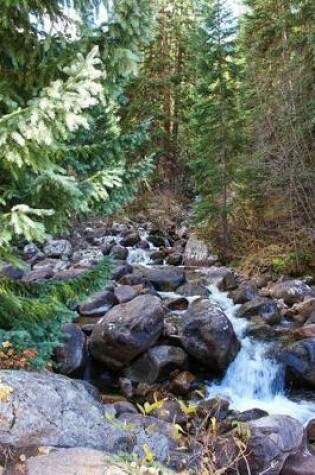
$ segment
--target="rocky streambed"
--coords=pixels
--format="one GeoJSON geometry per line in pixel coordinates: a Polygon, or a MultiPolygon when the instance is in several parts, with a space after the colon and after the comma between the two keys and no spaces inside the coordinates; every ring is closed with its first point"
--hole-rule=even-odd
{"type": "Polygon", "coordinates": [[[315,456],[313,450],[315,433],[315,290],[304,280],[282,279],[277,281],[267,274],[256,280],[237,274],[221,264],[202,242],[184,228],[161,230],[149,223],[114,224],[109,226],[100,225],[84,229],[73,242],[64,239],[50,241],[41,249],[29,244],[23,249],[28,271],[16,275],[9,265],[2,272],[28,282],[39,282],[51,279],[65,280],[77,276],[110,254],[114,263],[109,281],[100,292],[90,295],[88,300],[78,305],[76,322],[64,325],[64,346],[56,350],[57,373],[1,370],[0,403],[0,433],[1,455],[6,474],[84,474],[166,473],[170,470],[200,474],[228,474],[309,475],[315,473],[315,456]],[[124,453],[116,459],[110,454],[124,453]]]}

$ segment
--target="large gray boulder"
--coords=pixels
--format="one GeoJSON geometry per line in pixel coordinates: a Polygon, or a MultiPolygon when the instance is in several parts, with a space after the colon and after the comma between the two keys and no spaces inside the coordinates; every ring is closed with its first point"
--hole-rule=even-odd
{"type": "Polygon", "coordinates": [[[113,457],[101,451],[81,447],[77,448],[59,449],[51,451],[47,450],[48,453],[29,458],[26,462],[27,475],[116,475],[127,475],[131,471],[123,469],[113,457]]]}
{"type": "Polygon", "coordinates": [[[188,360],[186,352],[182,348],[166,345],[161,345],[149,349],[146,353],[141,356],[130,365],[128,367],[126,371],[126,377],[132,381],[143,382],[150,384],[168,377],[171,372],[176,369],[186,369],[188,365],[188,360]]]}
{"type": "Polygon", "coordinates": [[[63,337],[61,342],[63,344],[55,349],[54,356],[57,366],[58,372],[62,374],[67,375],[82,367],[84,363],[86,355],[86,337],[82,330],[76,325],[72,323],[68,323],[63,325],[62,326],[63,337]]]}
{"type": "Polygon", "coordinates": [[[146,294],[138,296],[130,301],[116,306],[107,313],[95,326],[92,333],[90,343],[90,351],[94,358],[112,369],[117,370],[121,369],[153,345],[163,333],[165,311],[162,302],[158,297],[146,294]]]}
{"type": "Polygon", "coordinates": [[[60,447],[89,447],[111,451],[126,450],[131,451],[134,443],[129,435],[120,428],[105,420],[103,406],[94,397],[88,387],[79,381],[51,373],[33,373],[25,371],[3,370],[1,374],[1,384],[10,387],[11,391],[7,396],[0,399],[0,444],[18,447],[26,447],[34,445],[42,445],[60,447]]]}
{"type": "Polygon", "coordinates": [[[242,473],[247,473],[246,469],[247,463],[250,468],[252,475],[279,475],[288,456],[297,453],[302,445],[304,432],[302,424],[298,421],[289,416],[279,415],[264,417],[247,423],[248,431],[249,432],[246,444],[246,464],[241,461],[241,467],[242,473]]]}
{"type": "Polygon", "coordinates": [[[134,276],[140,276],[144,278],[151,282],[156,290],[161,291],[174,291],[181,285],[185,282],[185,277],[183,269],[178,268],[174,267],[160,266],[148,267],[138,266],[134,266],[134,276]]]}
{"type": "Polygon", "coordinates": [[[287,379],[288,380],[300,386],[307,385],[315,388],[315,337],[311,338],[306,338],[291,345],[282,353],[281,358],[284,365],[287,379]]]}
{"type": "Polygon", "coordinates": [[[286,304],[291,305],[296,303],[302,301],[305,296],[310,294],[311,290],[310,287],[300,280],[286,280],[286,281],[275,283],[271,288],[269,292],[271,297],[278,299],[283,299],[286,304]]]}
{"type": "Polygon", "coordinates": [[[87,301],[79,306],[78,311],[80,315],[90,317],[95,317],[104,315],[105,313],[113,307],[115,299],[114,297],[114,293],[109,290],[105,289],[105,290],[97,292],[91,295],[87,301]]]}
{"type": "Polygon", "coordinates": [[[238,279],[232,270],[227,267],[222,266],[222,267],[215,266],[211,266],[206,273],[207,278],[210,285],[215,285],[219,290],[224,291],[234,290],[238,285],[238,279]]]}
{"type": "Polygon", "coordinates": [[[281,318],[281,315],[278,309],[276,302],[271,299],[263,297],[257,297],[247,302],[240,307],[238,311],[238,317],[250,319],[255,323],[264,323],[272,325],[280,322],[281,318]]]}
{"type": "Polygon", "coordinates": [[[219,260],[218,256],[210,254],[207,246],[205,242],[197,238],[196,234],[192,234],[189,238],[188,242],[187,242],[184,254],[184,265],[189,266],[212,266],[215,262],[219,260]]]}
{"type": "Polygon", "coordinates": [[[198,301],[192,304],[181,320],[181,327],[180,332],[182,345],[186,351],[203,365],[217,373],[225,370],[236,355],[240,347],[240,344],[234,331],[231,323],[223,311],[218,306],[207,301],[198,301]]]}

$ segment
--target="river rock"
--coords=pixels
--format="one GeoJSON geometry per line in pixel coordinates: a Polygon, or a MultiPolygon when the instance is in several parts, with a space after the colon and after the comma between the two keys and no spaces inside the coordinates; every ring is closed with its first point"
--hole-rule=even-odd
{"type": "Polygon", "coordinates": [[[86,339],[82,330],[76,325],[72,323],[68,323],[61,326],[62,327],[63,336],[61,342],[62,346],[55,348],[54,353],[54,358],[57,364],[58,372],[64,375],[67,375],[78,369],[83,365],[86,354],[86,339]]]}
{"type": "Polygon", "coordinates": [[[289,416],[279,415],[265,417],[246,423],[249,430],[248,437],[246,442],[246,464],[243,460],[240,463],[241,473],[246,473],[247,462],[253,475],[263,474],[266,475],[279,475],[287,458],[291,454],[296,454],[302,445],[304,432],[302,424],[298,421],[289,416]]]}
{"type": "Polygon", "coordinates": [[[134,443],[130,435],[126,433],[120,428],[104,420],[104,413],[102,405],[91,394],[84,384],[79,381],[70,379],[64,376],[51,373],[34,373],[25,371],[1,370],[1,383],[9,386],[12,390],[8,397],[0,399],[0,444],[11,445],[18,447],[26,447],[36,445],[42,445],[60,447],[90,447],[109,451],[132,450],[134,443]]]}
{"type": "Polygon", "coordinates": [[[202,419],[208,418],[209,420],[213,417],[218,420],[222,420],[226,418],[228,414],[230,402],[227,400],[218,397],[210,399],[206,400],[200,402],[197,407],[197,415],[202,419]]]}
{"type": "Polygon", "coordinates": [[[25,269],[20,268],[9,264],[0,265],[0,276],[16,280],[21,280],[23,277],[25,273],[25,269]]]}
{"type": "Polygon", "coordinates": [[[257,285],[255,283],[251,282],[242,282],[236,290],[230,292],[229,294],[229,298],[231,298],[235,304],[243,304],[257,297],[258,297],[257,285]]]}
{"type": "Polygon", "coordinates": [[[48,257],[56,258],[67,257],[71,254],[72,250],[72,248],[71,244],[68,240],[64,239],[61,239],[57,240],[51,240],[46,243],[44,247],[44,254],[48,257]]]}
{"type": "Polygon", "coordinates": [[[133,287],[128,285],[121,285],[117,287],[116,287],[114,291],[114,294],[115,300],[118,304],[125,303],[131,300],[137,296],[138,295],[138,291],[133,287]]]}
{"type": "Polygon", "coordinates": [[[105,289],[104,291],[97,292],[91,295],[87,302],[79,306],[78,311],[82,316],[93,317],[102,316],[113,307],[114,303],[114,293],[105,289]]]}
{"type": "Polygon", "coordinates": [[[178,296],[179,297],[174,297],[168,298],[164,300],[164,303],[169,310],[174,311],[182,311],[187,309],[189,305],[189,301],[184,297],[178,296]]]}
{"type": "Polygon", "coordinates": [[[177,293],[186,297],[195,296],[199,296],[205,298],[209,297],[209,291],[206,287],[210,284],[209,283],[206,278],[202,277],[192,280],[190,280],[184,284],[177,288],[177,293]]]}
{"type": "Polygon", "coordinates": [[[217,262],[219,258],[215,255],[211,255],[208,250],[206,243],[200,239],[198,239],[196,235],[192,234],[189,238],[185,248],[184,257],[184,265],[189,266],[210,266],[217,262]]]}
{"type": "Polygon", "coordinates": [[[215,285],[219,290],[224,291],[234,290],[238,285],[238,278],[230,268],[224,267],[211,266],[209,270],[206,273],[208,281],[208,285],[215,285]]]}
{"type": "Polygon", "coordinates": [[[157,234],[152,235],[150,234],[147,239],[149,242],[153,244],[153,246],[157,247],[163,247],[167,244],[166,243],[165,239],[163,235],[157,234]]]}
{"type": "Polygon", "coordinates": [[[180,285],[184,283],[185,277],[183,269],[181,269],[174,267],[163,267],[165,266],[158,267],[156,266],[153,268],[138,266],[134,266],[134,271],[135,275],[139,275],[148,280],[152,283],[155,289],[159,291],[175,291],[180,285]]]}
{"type": "Polygon", "coordinates": [[[169,376],[170,373],[176,369],[186,369],[188,364],[188,358],[186,353],[182,348],[165,345],[160,345],[149,349],[146,353],[141,356],[130,365],[127,367],[125,374],[128,379],[135,382],[143,382],[151,384],[157,381],[161,381],[169,376]]]}
{"type": "Polygon", "coordinates": [[[197,378],[193,374],[188,371],[183,371],[172,378],[170,385],[170,391],[174,394],[176,395],[187,396],[190,392],[192,388],[192,385],[196,379],[197,378]]]}
{"type": "Polygon", "coordinates": [[[312,317],[312,314],[315,314],[315,298],[313,297],[306,297],[304,301],[302,302],[297,303],[292,306],[287,313],[288,316],[293,318],[295,320],[297,319],[296,316],[298,316],[298,322],[299,321],[303,323],[305,322],[312,317]]]}
{"type": "Polygon", "coordinates": [[[164,326],[163,320],[165,311],[161,300],[157,297],[149,295],[141,295],[128,302],[116,306],[107,313],[95,326],[91,336],[90,345],[90,351],[95,359],[105,364],[110,368],[115,369],[121,369],[153,345],[162,334],[164,326]]]}
{"type": "Polygon", "coordinates": [[[281,318],[281,315],[278,310],[277,304],[271,299],[263,297],[257,297],[252,300],[244,304],[239,308],[238,313],[238,317],[243,318],[251,319],[256,323],[266,323],[272,325],[280,322],[281,318]]]}
{"type": "Polygon", "coordinates": [[[204,366],[216,373],[223,372],[236,355],[240,347],[240,344],[233,329],[233,326],[223,311],[217,306],[207,301],[199,301],[193,303],[182,318],[181,323],[181,341],[183,346],[186,351],[204,366]]]}
{"type": "Polygon", "coordinates": [[[72,256],[72,261],[80,263],[81,266],[86,265],[84,266],[89,267],[98,263],[103,260],[104,256],[103,251],[97,248],[90,248],[88,249],[75,251],[72,256]]]}
{"type": "Polygon", "coordinates": [[[23,249],[23,259],[26,260],[31,260],[33,264],[36,260],[44,258],[44,253],[40,250],[37,245],[33,243],[29,243],[25,245],[23,249]]]}
{"type": "Polygon", "coordinates": [[[123,261],[127,259],[128,255],[128,250],[127,248],[120,245],[116,245],[112,247],[110,254],[111,255],[113,259],[123,261]]]}
{"type": "Polygon", "coordinates": [[[52,269],[48,267],[41,267],[43,268],[33,270],[25,273],[22,280],[26,282],[33,282],[45,280],[52,278],[54,275],[54,273],[52,269]]]}
{"type": "Polygon", "coordinates": [[[127,263],[116,263],[111,271],[109,275],[109,279],[112,280],[117,280],[117,281],[123,277],[124,275],[131,274],[133,271],[133,269],[131,265],[127,263]]]}
{"type": "Polygon", "coordinates": [[[177,266],[181,265],[183,262],[183,256],[182,254],[178,252],[174,252],[169,255],[166,261],[168,265],[177,266]]]}
{"type": "Polygon", "coordinates": [[[297,454],[295,455],[290,455],[285,462],[280,475],[315,475],[315,456],[307,454],[297,454]]]}
{"type": "Polygon", "coordinates": [[[302,340],[308,338],[315,338],[315,324],[312,324],[308,325],[304,325],[304,326],[293,331],[292,331],[291,335],[294,339],[298,340],[302,340]]]}
{"type": "Polygon", "coordinates": [[[291,345],[281,354],[281,359],[285,367],[286,375],[287,380],[299,385],[307,385],[315,388],[315,338],[306,338],[291,345]]]}
{"type": "Polygon", "coordinates": [[[120,245],[126,247],[132,247],[138,244],[141,240],[141,239],[138,233],[136,232],[132,232],[128,234],[120,241],[120,245]]]}
{"type": "Polygon", "coordinates": [[[281,282],[279,282],[273,285],[269,291],[271,297],[278,299],[283,299],[286,304],[292,305],[298,302],[302,301],[305,296],[310,294],[311,290],[310,287],[300,280],[288,280],[281,282]]]}
{"type": "Polygon", "coordinates": [[[101,451],[81,447],[79,448],[69,448],[53,450],[49,453],[40,455],[27,459],[26,464],[27,475],[115,475],[128,475],[129,471],[122,468],[113,457],[101,451]]]}

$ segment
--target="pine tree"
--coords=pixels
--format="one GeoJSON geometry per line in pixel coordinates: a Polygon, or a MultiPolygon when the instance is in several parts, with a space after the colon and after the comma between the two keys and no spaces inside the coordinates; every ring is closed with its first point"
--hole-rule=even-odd
{"type": "Polygon", "coordinates": [[[195,220],[213,231],[224,258],[226,258],[231,244],[230,215],[233,202],[233,185],[238,158],[242,143],[241,136],[240,79],[241,71],[240,58],[236,41],[236,34],[235,23],[229,10],[225,7],[224,2],[219,0],[214,2],[212,8],[204,7],[202,20],[198,35],[195,40],[196,70],[196,86],[193,92],[193,106],[191,122],[191,126],[193,133],[191,140],[194,155],[190,163],[198,199],[195,208],[195,220]]]}

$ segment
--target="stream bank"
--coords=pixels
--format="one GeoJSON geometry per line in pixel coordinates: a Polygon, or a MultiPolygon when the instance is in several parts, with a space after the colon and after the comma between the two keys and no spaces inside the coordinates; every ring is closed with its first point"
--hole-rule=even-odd
{"type": "Polygon", "coordinates": [[[14,390],[1,404],[4,417],[0,433],[2,446],[12,450],[28,447],[83,447],[114,453],[120,450],[136,455],[150,465],[151,458],[177,471],[186,470],[212,474],[226,466],[226,473],[283,475],[312,473],[303,468],[315,461],[311,453],[315,435],[315,401],[313,392],[315,385],[315,304],[314,289],[302,280],[258,281],[244,277],[221,265],[217,257],[184,228],[159,229],[149,223],[121,223],[84,229],[74,243],[66,239],[49,241],[41,250],[32,245],[23,250],[30,269],[19,277],[28,282],[72,278],[99,262],[107,254],[115,261],[110,280],[103,289],[78,306],[76,322],[64,326],[64,347],[55,352],[60,374],[2,371],[2,382],[14,390]],[[290,471],[297,463],[297,457],[301,457],[298,472],[290,471]]]}

